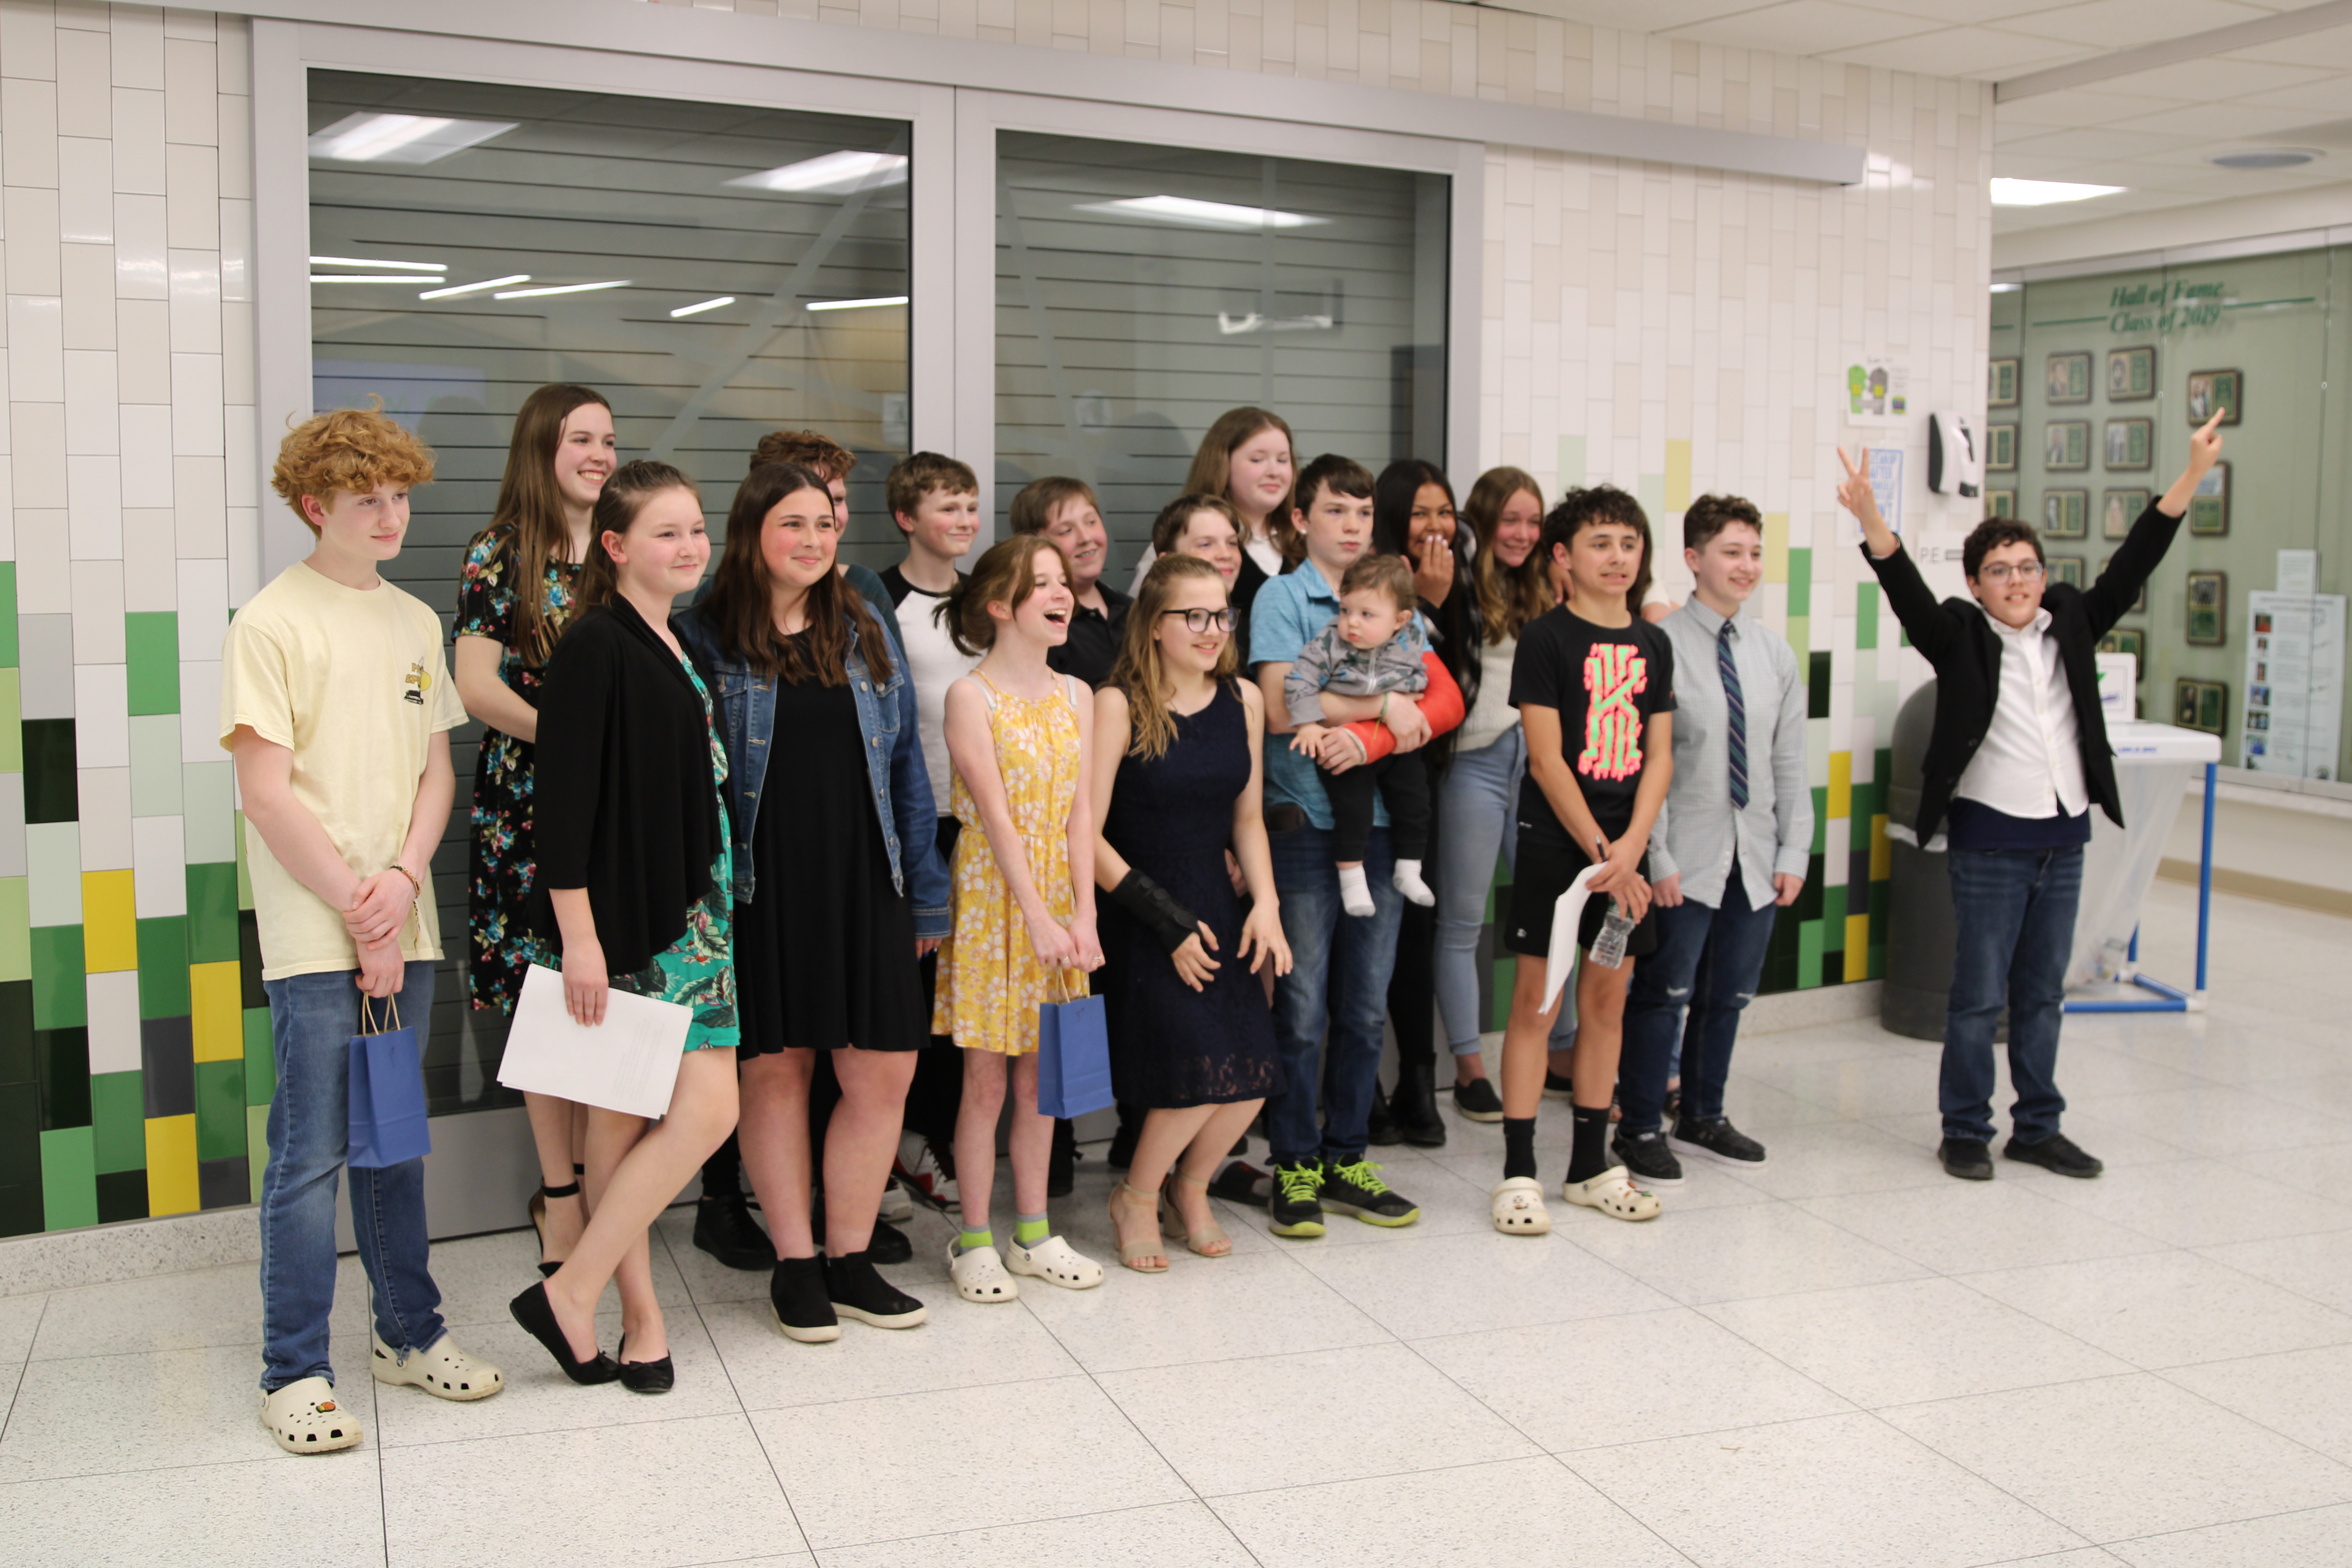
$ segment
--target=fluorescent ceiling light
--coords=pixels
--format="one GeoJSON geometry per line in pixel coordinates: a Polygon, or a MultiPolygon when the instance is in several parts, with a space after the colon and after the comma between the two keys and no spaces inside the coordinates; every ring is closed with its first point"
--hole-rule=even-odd
{"type": "Polygon", "coordinates": [[[420,279],[413,274],[314,274],[310,275],[310,281],[314,284],[358,283],[364,284],[383,284],[390,283],[411,284],[420,279]]]}
{"type": "Polygon", "coordinates": [[[907,183],[908,158],[900,154],[840,151],[783,166],[727,180],[727,185],[785,193],[843,195],[907,183]]]}
{"type": "Polygon", "coordinates": [[[724,296],[672,310],[668,314],[674,319],[687,317],[731,304],[736,300],[734,296],[724,296]]]}
{"type": "Polygon", "coordinates": [[[1990,291],[1993,293],[2000,293],[2017,291],[2022,288],[2021,284],[2014,282],[1999,282],[1990,284],[1990,291]]]}
{"type": "Polygon", "coordinates": [[[499,122],[393,113],[358,112],[310,135],[308,144],[310,156],[331,161],[427,164],[517,128],[517,122],[499,122]]]}
{"type": "Polygon", "coordinates": [[[425,272],[446,272],[446,264],[415,262],[374,258],[353,258],[313,256],[309,258],[311,266],[389,268],[425,272]]]}
{"type": "Polygon", "coordinates": [[[811,301],[804,306],[809,311],[822,311],[874,308],[904,305],[908,303],[908,296],[897,296],[836,300],[811,301]]]}
{"type": "Polygon", "coordinates": [[[1326,224],[1327,219],[1277,210],[1185,198],[1164,194],[1095,204],[1080,204],[1076,210],[1223,230],[1287,229],[1326,224]]]}
{"type": "Polygon", "coordinates": [[[2126,188],[2108,185],[1997,177],[1990,181],[1991,205],[2008,206],[2035,206],[2084,200],[2120,192],[2126,188]]]}
{"type": "Polygon", "coordinates": [[[493,299],[501,300],[569,294],[606,289],[628,286],[630,279],[604,281],[500,291],[494,294],[493,299]]]}
{"type": "Polygon", "coordinates": [[[426,290],[418,295],[419,300],[434,300],[459,296],[530,280],[530,275],[509,275],[504,277],[466,284],[426,290]]]}

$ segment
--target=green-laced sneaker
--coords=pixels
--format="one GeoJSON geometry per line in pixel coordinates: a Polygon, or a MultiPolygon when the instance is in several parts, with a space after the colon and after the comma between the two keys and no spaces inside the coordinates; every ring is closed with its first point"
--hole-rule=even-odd
{"type": "Polygon", "coordinates": [[[1379,1173],[1382,1167],[1360,1155],[1355,1161],[1328,1163],[1323,1170],[1322,1207],[1340,1213],[1351,1214],[1367,1224],[1396,1228],[1414,1223],[1420,1216],[1419,1207],[1390,1188],[1379,1173]]]}
{"type": "Polygon", "coordinates": [[[1274,1185],[1269,1205],[1272,1233],[1280,1237],[1307,1238],[1322,1237],[1327,1232],[1319,1197],[1326,1176],[1319,1162],[1312,1159],[1293,1163],[1276,1163],[1273,1172],[1274,1185]]]}

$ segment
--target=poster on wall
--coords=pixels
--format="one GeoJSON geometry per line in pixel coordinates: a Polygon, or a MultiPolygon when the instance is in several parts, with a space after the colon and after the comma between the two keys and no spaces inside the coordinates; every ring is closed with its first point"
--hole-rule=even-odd
{"type": "Polygon", "coordinates": [[[1846,366],[1845,376],[1849,424],[1888,424],[1903,422],[1908,412],[1908,359],[1903,355],[1865,355],[1846,366]]]}
{"type": "Polygon", "coordinates": [[[2248,639],[2239,763],[2249,770],[2323,780],[2335,779],[2341,733],[2347,600],[2343,595],[2254,591],[2248,595],[2248,639]]]}
{"type": "MultiPolygon", "coordinates": [[[[1867,453],[1870,478],[1874,500],[1888,528],[1898,535],[1904,534],[1903,510],[1905,453],[1900,447],[1873,447],[1867,453]]],[[[1860,539],[1860,526],[1848,515],[1847,519],[1851,538],[1860,539]]]]}

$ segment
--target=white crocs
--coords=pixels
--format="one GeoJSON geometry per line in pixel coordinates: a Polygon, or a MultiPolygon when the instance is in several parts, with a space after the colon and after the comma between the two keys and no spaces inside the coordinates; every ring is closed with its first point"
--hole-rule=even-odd
{"type": "Polygon", "coordinates": [[[394,1385],[414,1385],[441,1398],[457,1402],[479,1400],[499,1393],[504,1384],[499,1368],[469,1355],[457,1345],[452,1335],[446,1332],[428,1348],[402,1354],[392,1350],[378,1337],[372,1336],[371,1371],[378,1383],[394,1385]]]}
{"type": "Polygon", "coordinates": [[[1540,1183],[1530,1177],[1510,1177],[1498,1184],[1491,1192],[1491,1218],[1496,1229],[1507,1235],[1538,1236],[1549,1234],[1552,1226],[1540,1183]]]}
{"type": "Polygon", "coordinates": [[[1033,1248],[1013,1243],[1007,1264],[1013,1273],[1039,1278],[1062,1288],[1076,1290],[1090,1289],[1102,1284],[1106,1273],[1099,1264],[1078,1254],[1060,1235],[1050,1236],[1033,1248]]]}
{"type": "Polygon", "coordinates": [[[315,1376],[298,1380],[261,1397],[260,1421],[281,1447],[292,1454],[315,1454],[352,1447],[362,1441],[362,1432],[353,1413],[341,1408],[332,1384],[324,1377],[315,1376]]]}
{"type": "Polygon", "coordinates": [[[1663,1211],[1657,1196],[1636,1186],[1630,1178],[1626,1166],[1613,1166],[1583,1183],[1563,1183],[1562,1196],[1571,1204],[1591,1207],[1618,1219],[1633,1222],[1654,1219],[1663,1211]]]}
{"type": "Polygon", "coordinates": [[[1019,1294],[1018,1284],[1006,1273],[1003,1259],[993,1247],[981,1247],[960,1252],[951,1242],[948,1253],[949,1272],[961,1298],[979,1304],[992,1304],[1015,1300],[1019,1294]]]}

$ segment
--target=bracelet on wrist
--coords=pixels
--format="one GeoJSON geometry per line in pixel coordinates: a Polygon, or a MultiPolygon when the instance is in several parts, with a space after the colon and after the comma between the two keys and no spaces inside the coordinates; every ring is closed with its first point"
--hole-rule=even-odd
{"type": "Polygon", "coordinates": [[[412,888],[412,900],[420,899],[422,890],[419,879],[395,860],[388,868],[397,872],[408,881],[412,888]]]}

